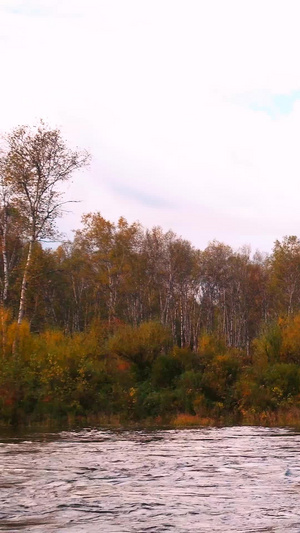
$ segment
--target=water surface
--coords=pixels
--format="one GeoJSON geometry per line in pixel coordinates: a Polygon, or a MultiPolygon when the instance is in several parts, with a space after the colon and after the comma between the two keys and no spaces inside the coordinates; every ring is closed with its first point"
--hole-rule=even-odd
{"type": "Polygon", "coordinates": [[[0,531],[19,532],[112,532],[116,533],[149,532],[176,532],[180,533],[199,532],[300,532],[300,435],[288,429],[234,427],[230,428],[207,428],[190,430],[126,431],[121,432],[92,430],[4,437],[0,438],[0,531]]]}

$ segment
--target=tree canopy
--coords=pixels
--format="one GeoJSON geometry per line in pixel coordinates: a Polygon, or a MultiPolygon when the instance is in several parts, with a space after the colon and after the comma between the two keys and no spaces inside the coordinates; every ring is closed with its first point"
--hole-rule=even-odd
{"type": "Polygon", "coordinates": [[[69,179],[75,171],[87,165],[89,158],[89,153],[69,149],[59,129],[52,129],[41,120],[40,123],[32,128],[28,126],[21,126],[15,129],[4,137],[5,142],[0,164],[2,193],[2,239],[3,261],[5,266],[4,299],[6,302],[8,289],[7,247],[6,242],[8,227],[8,212],[14,207],[22,218],[22,238],[28,242],[28,251],[23,273],[20,296],[18,322],[21,323],[25,310],[25,301],[28,277],[31,267],[33,246],[35,242],[44,238],[53,238],[56,233],[56,218],[62,214],[62,207],[66,202],[62,201],[63,193],[59,185],[69,179]]]}

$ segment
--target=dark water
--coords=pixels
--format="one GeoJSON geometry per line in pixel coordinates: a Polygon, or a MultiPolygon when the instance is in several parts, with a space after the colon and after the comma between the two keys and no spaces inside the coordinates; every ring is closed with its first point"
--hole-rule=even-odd
{"type": "Polygon", "coordinates": [[[190,430],[142,431],[118,432],[91,430],[53,434],[40,434],[11,438],[2,438],[0,444],[0,530],[12,532],[132,532],[272,532],[300,532],[300,435],[289,430],[258,428],[210,428],[190,430]]]}

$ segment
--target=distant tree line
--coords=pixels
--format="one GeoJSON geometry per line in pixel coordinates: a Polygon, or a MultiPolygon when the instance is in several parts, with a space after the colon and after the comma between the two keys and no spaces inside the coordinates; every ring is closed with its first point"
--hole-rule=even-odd
{"type": "Polygon", "coordinates": [[[247,247],[237,251],[220,242],[213,241],[202,251],[194,248],[190,242],[179,237],[171,231],[163,232],[159,226],[147,231],[138,223],[129,224],[124,218],[120,218],[117,224],[105,220],[99,212],[83,216],[83,227],[75,232],[74,239],[54,249],[44,248],[38,241],[28,242],[23,233],[22,213],[14,206],[8,210],[5,238],[5,264],[3,253],[1,263],[1,299],[12,310],[14,318],[18,319],[20,290],[28,257],[28,249],[32,246],[30,268],[26,274],[26,301],[24,313],[33,331],[41,331],[50,327],[60,328],[67,333],[84,331],[94,320],[117,321],[136,326],[145,321],[154,320],[170,328],[174,342],[179,346],[197,349],[199,336],[204,332],[212,334],[225,341],[228,347],[244,348],[249,353],[252,340],[257,337],[264,327],[282,316],[289,316],[300,312],[300,240],[295,236],[286,237],[281,241],[276,241],[273,251],[270,255],[255,254],[252,258],[247,247]],[[5,270],[8,270],[9,281],[7,284],[5,270]]]}

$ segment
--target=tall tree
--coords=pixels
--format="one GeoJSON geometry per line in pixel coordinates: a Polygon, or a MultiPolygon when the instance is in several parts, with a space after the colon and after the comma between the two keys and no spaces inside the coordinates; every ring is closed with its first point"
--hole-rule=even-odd
{"type": "Polygon", "coordinates": [[[277,310],[288,314],[292,314],[300,309],[300,239],[296,236],[285,236],[280,243],[277,239],[274,245],[273,253],[270,259],[271,267],[271,289],[274,293],[277,310]]]}
{"type": "Polygon", "coordinates": [[[55,221],[61,213],[63,204],[60,185],[71,177],[72,173],[86,165],[90,159],[87,152],[74,151],[68,148],[59,129],[52,129],[41,121],[38,125],[32,128],[25,126],[18,127],[6,136],[7,147],[2,166],[5,182],[9,186],[11,194],[19,210],[25,218],[24,233],[27,243],[27,255],[23,272],[18,315],[18,325],[22,322],[25,312],[26,292],[32,259],[33,245],[39,240],[47,238],[53,238],[56,233],[55,221]]]}

